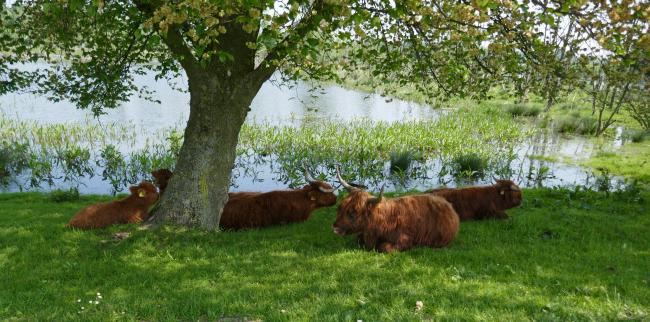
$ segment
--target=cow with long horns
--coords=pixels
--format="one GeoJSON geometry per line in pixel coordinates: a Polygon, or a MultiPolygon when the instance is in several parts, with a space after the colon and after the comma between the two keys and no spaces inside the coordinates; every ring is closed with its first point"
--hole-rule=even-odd
{"type": "Polygon", "coordinates": [[[256,228],[295,222],[301,222],[307,220],[312,212],[318,208],[330,206],[336,204],[336,196],[331,185],[314,179],[305,168],[305,176],[308,183],[303,188],[294,190],[274,191],[262,193],[235,193],[224,207],[219,226],[224,229],[237,229],[256,228]]]}
{"type": "Polygon", "coordinates": [[[512,180],[496,180],[495,184],[487,186],[477,186],[462,188],[443,188],[428,190],[427,193],[442,197],[452,204],[455,210],[458,214],[461,220],[476,220],[492,218],[495,219],[508,219],[505,210],[521,205],[522,199],[522,191],[512,180]]]}
{"type": "Polygon", "coordinates": [[[436,248],[447,246],[456,236],[459,228],[459,219],[451,204],[442,198],[428,194],[406,196],[389,199],[383,197],[383,186],[378,197],[373,196],[367,192],[348,183],[341,177],[340,171],[337,167],[337,175],[340,183],[346,188],[349,193],[341,202],[338,209],[336,220],[332,227],[334,233],[343,236],[353,234],[358,234],[359,241],[368,249],[372,249],[382,252],[402,251],[417,246],[426,246],[436,248]]]}

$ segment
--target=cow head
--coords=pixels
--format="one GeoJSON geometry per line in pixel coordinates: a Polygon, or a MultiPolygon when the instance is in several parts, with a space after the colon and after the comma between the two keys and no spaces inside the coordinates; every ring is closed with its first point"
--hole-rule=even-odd
{"type": "Polygon", "coordinates": [[[155,186],[151,183],[147,181],[143,181],[138,185],[129,187],[130,193],[131,191],[131,196],[135,198],[136,200],[151,204],[158,200],[159,195],[155,186]]]}
{"type": "Polygon", "coordinates": [[[306,192],[309,199],[312,202],[318,207],[322,207],[334,205],[336,202],[336,196],[334,193],[334,188],[330,185],[324,182],[314,179],[312,175],[308,172],[305,166],[304,174],[308,184],[301,189],[306,192]]]}
{"type": "Polygon", "coordinates": [[[378,197],[375,197],[362,189],[351,185],[344,180],[340,175],[340,171],[337,166],[337,174],[339,182],[344,186],[349,193],[341,202],[337,211],[337,216],[332,228],[334,233],[342,236],[361,232],[366,225],[369,218],[374,210],[383,200],[383,186],[378,197]]]}
{"type": "Polygon", "coordinates": [[[166,169],[159,169],[151,172],[151,175],[154,177],[156,185],[160,188],[160,193],[162,194],[166,188],[167,184],[173,173],[170,170],[166,169]]]}
{"type": "Polygon", "coordinates": [[[497,180],[495,185],[499,194],[499,199],[500,203],[505,209],[515,207],[520,205],[522,201],[522,191],[513,181],[509,180],[497,180]]]}

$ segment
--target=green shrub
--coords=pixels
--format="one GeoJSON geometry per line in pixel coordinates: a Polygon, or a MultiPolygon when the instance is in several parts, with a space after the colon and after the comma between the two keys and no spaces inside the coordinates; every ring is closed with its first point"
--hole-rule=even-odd
{"type": "Polygon", "coordinates": [[[390,169],[391,173],[399,172],[403,172],[407,170],[413,161],[418,157],[416,153],[411,151],[394,151],[390,153],[390,169]]]}
{"type": "Polygon", "coordinates": [[[531,104],[511,104],[506,106],[506,112],[513,116],[533,117],[537,116],[541,113],[542,109],[540,106],[531,104]]]}
{"type": "Polygon", "coordinates": [[[622,138],[625,140],[637,143],[642,142],[649,136],[649,133],[644,131],[634,130],[625,130],[622,135],[622,138]]]}
{"type": "Polygon", "coordinates": [[[452,172],[454,176],[461,177],[468,177],[483,176],[488,166],[488,159],[481,156],[475,153],[468,153],[455,157],[452,161],[452,172]]]}
{"type": "Polygon", "coordinates": [[[563,102],[558,105],[558,108],[562,110],[574,110],[578,109],[578,107],[576,103],[572,102],[563,102]]]}
{"type": "Polygon", "coordinates": [[[60,202],[65,202],[78,201],[80,196],[79,192],[77,188],[71,188],[68,190],[63,190],[59,189],[53,190],[50,194],[50,199],[55,202],[59,203],[60,202]]]}
{"type": "Polygon", "coordinates": [[[554,122],[554,128],[556,132],[561,133],[569,133],[585,135],[588,134],[595,134],[597,126],[597,121],[595,118],[570,115],[570,116],[561,117],[554,122]]]}

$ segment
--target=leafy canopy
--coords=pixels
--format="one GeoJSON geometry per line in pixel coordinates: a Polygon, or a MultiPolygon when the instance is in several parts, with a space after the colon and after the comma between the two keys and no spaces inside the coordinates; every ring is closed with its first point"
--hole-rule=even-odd
{"type": "Polygon", "coordinates": [[[621,59],[635,61],[648,52],[647,24],[649,13],[647,2],[625,0],[619,3],[604,1],[543,1],[477,0],[467,1],[371,0],[351,1],[329,0],[237,0],[174,0],[93,1],[73,0],[19,0],[10,6],[3,5],[0,34],[0,93],[23,90],[44,94],[54,100],[69,99],[81,108],[89,108],[98,115],[105,108],[115,107],[135,94],[153,99],[151,91],[135,86],[134,76],[152,72],[158,78],[172,79],[181,73],[207,72],[236,82],[239,75],[257,74],[267,78],[278,69],[285,78],[295,79],[305,77],[322,80],[342,81],[350,70],[365,69],[379,82],[410,83],[432,96],[485,96],[489,87],[499,80],[520,81],[522,73],[531,68],[537,73],[563,80],[564,63],[580,56],[595,55],[601,49],[619,56],[627,50],[619,39],[632,39],[636,50],[621,59]]]}

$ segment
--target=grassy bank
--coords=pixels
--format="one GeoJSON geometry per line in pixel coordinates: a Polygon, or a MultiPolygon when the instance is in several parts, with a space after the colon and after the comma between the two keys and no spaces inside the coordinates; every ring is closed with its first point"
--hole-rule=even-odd
{"type": "Polygon", "coordinates": [[[73,231],[64,228],[64,223],[82,206],[108,198],[83,196],[80,202],[52,203],[46,195],[36,193],[0,194],[0,292],[0,320],[76,320],[111,321],[217,320],[221,317],[295,321],[384,320],[581,320],[648,319],[650,312],[650,235],[646,234],[650,221],[650,194],[641,195],[646,201],[633,200],[626,196],[544,189],[525,191],[524,206],[510,211],[511,220],[462,223],[458,238],[449,248],[434,250],[424,248],[388,255],[359,250],[353,237],[341,238],[330,231],[335,214],[335,207],[317,211],[308,222],[256,231],[209,233],[170,227],[155,231],[142,231],[131,225],[95,231],[73,231]],[[111,233],[129,230],[133,236],[122,241],[111,241],[111,233]],[[421,311],[415,311],[416,300],[425,303],[421,311]]]}
{"type": "Polygon", "coordinates": [[[581,162],[581,165],[590,167],[600,171],[623,176],[630,179],[637,180],[650,184],[650,140],[641,142],[635,143],[629,142],[618,148],[611,148],[603,149],[588,159],[581,162]]]}

